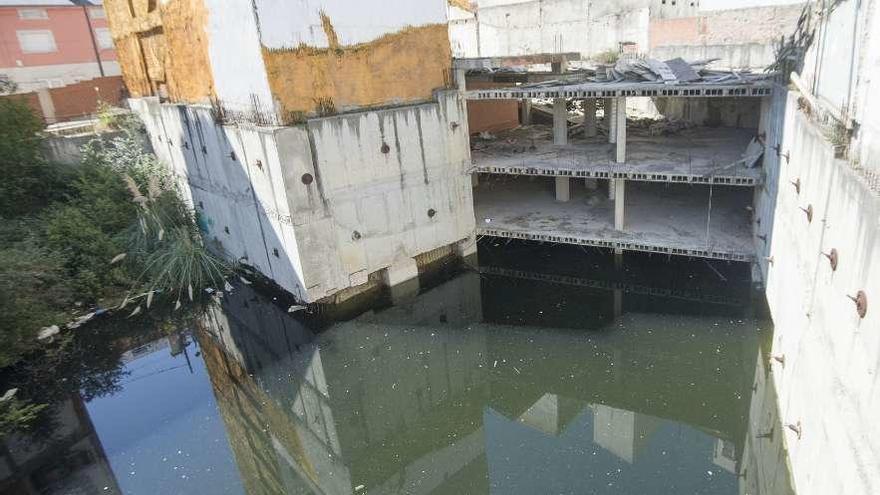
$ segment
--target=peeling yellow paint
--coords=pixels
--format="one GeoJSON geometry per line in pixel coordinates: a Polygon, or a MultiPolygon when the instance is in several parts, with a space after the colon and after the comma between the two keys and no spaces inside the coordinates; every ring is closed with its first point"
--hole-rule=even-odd
{"type": "Polygon", "coordinates": [[[430,99],[435,89],[448,86],[451,55],[447,25],[434,24],[417,27],[409,27],[367,43],[341,47],[329,18],[322,13],[321,19],[330,47],[322,48],[303,46],[287,49],[262,49],[272,94],[285,114],[300,113],[326,113],[327,109],[343,110],[430,99]]]}

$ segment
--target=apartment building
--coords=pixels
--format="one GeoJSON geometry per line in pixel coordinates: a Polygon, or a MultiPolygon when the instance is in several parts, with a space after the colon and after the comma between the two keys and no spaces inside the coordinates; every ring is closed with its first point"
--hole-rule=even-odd
{"type": "Polygon", "coordinates": [[[43,88],[56,88],[99,77],[120,75],[120,71],[105,13],[100,0],[1,0],[0,5],[0,73],[15,83],[18,92],[28,92],[43,88]]]}

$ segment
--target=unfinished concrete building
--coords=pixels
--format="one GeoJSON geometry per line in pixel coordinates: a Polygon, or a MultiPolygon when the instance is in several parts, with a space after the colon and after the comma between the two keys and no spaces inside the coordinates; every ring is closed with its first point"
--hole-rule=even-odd
{"type": "Polygon", "coordinates": [[[248,263],[305,302],[346,295],[382,282],[392,284],[416,277],[419,263],[454,253],[464,255],[475,249],[470,179],[466,171],[470,163],[465,105],[458,92],[450,88],[451,55],[444,0],[415,3],[405,0],[358,2],[327,0],[309,2],[198,0],[159,2],[142,0],[108,0],[105,6],[134,110],[144,118],[156,153],[182,178],[208,242],[230,258],[248,263]]]}
{"type": "MultiPolygon", "coordinates": [[[[760,114],[761,106],[772,93],[773,81],[764,76],[719,73],[678,61],[634,60],[618,62],[615,69],[602,67],[593,73],[560,74],[573,53],[529,57],[531,62],[553,64],[557,81],[467,91],[468,100],[521,100],[523,126],[473,138],[473,172],[479,175],[475,196],[478,235],[607,248],[619,253],[630,251],[747,262],[754,261],[753,232],[753,189],[764,181],[758,162],[764,152],[760,114]],[[634,112],[644,105],[630,106],[633,99],[651,99],[667,119],[637,119],[634,112]],[[550,113],[551,124],[534,123],[540,115],[550,113]],[[617,70],[623,68],[633,71],[624,78],[617,70]],[[575,106],[582,117],[569,110],[575,106]],[[540,111],[542,101],[548,110],[540,111]]],[[[458,70],[480,68],[490,64],[506,64],[505,59],[456,59],[458,70]]]]}
{"type": "Polygon", "coordinates": [[[739,68],[767,66],[775,60],[775,49],[779,39],[793,31],[802,9],[802,5],[778,5],[755,8],[708,10],[696,0],[451,0],[449,11],[449,28],[454,58],[466,58],[533,55],[547,53],[574,52],[585,58],[592,57],[606,58],[622,48],[631,53],[647,54],[661,60],[680,57],[690,60],[718,58],[721,66],[739,68]]]}

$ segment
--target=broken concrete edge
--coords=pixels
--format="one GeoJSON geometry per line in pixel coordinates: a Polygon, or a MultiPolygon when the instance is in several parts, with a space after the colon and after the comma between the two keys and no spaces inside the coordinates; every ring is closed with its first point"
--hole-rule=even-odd
{"type": "Polygon", "coordinates": [[[668,84],[652,82],[598,82],[552,85],[537,87],[508,87],[472,90],[463,93],[467,100],[543,98],[609,98],[632,97],[676,97],[680,98],[733,97],[762,97],[771,95],[776,84],[773,80],[762,80],[753,82],[720,84],[716,83],[697,82],[676,84],[668,84]]]}
{"type": "Polygon", "coordinates": [[[577,52],[568,52],[566,53],[543,53],[530,55],[490,57],[462,58],[454,58],[452,64],[454,69],[476,70],[483,69],[520,67],[532,65],[561,63],[564,64],[570,61],[577,61],[581,60],[581,54],[577,52]]]}
{"type": "Polygon", "coordinates": [[[478,227],[477,232],[479,236],[497,237],[530,241],[547,242],[558,244],[578,245],[626,251],[673,255],[707,259],[713,259],[729,261],[748,262],[754,261],[754,253],[737,252],[707,248],[698,248],[676,247],[645,242],[635,242],[611,240],[594,237],[583,236],[576,234],[558,235],[546,234],[539,232],[527,232],[515,231],[498,228],[488,228],[478,227]]]}

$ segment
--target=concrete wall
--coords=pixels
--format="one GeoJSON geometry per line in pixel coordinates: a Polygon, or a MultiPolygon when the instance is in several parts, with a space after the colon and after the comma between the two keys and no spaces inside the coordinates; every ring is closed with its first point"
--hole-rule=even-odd
{"type": "MultiPolygon", "coordinates": [[[[473,236],[474,222],[472,194],[469,175],[470,153],[464,104],[457,92],[443,92],[436,103],[372,112],[366,112],[309,121],[306,133],[300,135],[312,152],[286,162],[285,168],[291,175],[288,185],[288,197],[293,199],[290,209],[301,241],[304,268],[310,294],[319,297],[349,286],[364,283],[369,273],[445,245],[473,236]],[[306,187],[300,179],[305,172],[315,176],[315,182],[306,187]]],[[[292,157],[299,146],[286,139],[282,143],[283,156],[292,157]]],[[[292,134],[299,129],[285,129],[284,133],[292,134]]]]}
{"type": "Polygon", "coordinates": [[[436,102],[416,106],[311,120],[306,125],[294,127],[259,127],[248,125],[217,125],[208,107],[161,105],[154,99],[132,99],[132,108],[143,117],[157,154],[186,182],[192,203],[200,214],[205,237],[232,259],[242,258],[299,298],[312,301],[367,282],[369,274],[399,263],[407,263],[417,255],[473,237],[474,224],[470,180],[466,173],[470,160],[464,105],[457,92],[443,92],[436,102]]]}
{"type": "Polygon", "coordinates": [[[587,57],[609,49],[617,50],[619,42],[635,42],[644,50],[647,44],[649,10],[645,1],[615,2],[588,0],[530,0],[515,2],[496,2],[480,1],[476,16],[478,24],[476,36],[472,36],[469,30],[452,31],[454,36],[461,36],[452,40],[453,46],[462,48],[463,53],[478,51],[480,56],[496,56],[519,55],[554,52],[578,52],[587,57]],[[469,39],[476,37],[478,44],[477,50],[468,47],[469,39]]]}
{"type": "Polygon", "coordinates": [[[677,18],[652,19],[650,25],[650,55],[662,59],[681,57],[690,60],[718,58],[717,66],[737,68],[762,68],[775,61],[775,47],[781,37],[792,34],[803,8],[802,4],[709,11],[697,16],[677,18]]]}
{"type": "Polygon", "coordinates": [[[762,235],[771,233],[766,242],[756,238],[758,250],[772,256],[774,263],[764,262],[760,265],[766,280],[766,294],[776,328],[772,353],[785,358],[785,366],[774,369],[782,422],[802,425],[801,439],[789,428],[785,432],[797,492],[802,495],[834,493],[871,494],[880,492],[880,428],[875,419],[880,406],[880,388],[876,387],[880,347],[880,311],[876,308],[880,295],[880,200],[850,163],[836,158],[833,147],[820,128],[798,105],[798,94],[780,91],[769,109],[767,126],[769,143],[780,143],[782,152],[790,157],[776,158],[772,152],[765,162],[770,190],[760,195],[758,213],[762,235]],[[861,290],[868,294],[868,314],[861,320],[850,297],[861,290]],[[839,252],[839,265],[835,272],[824,255],[834,248],[839,252]],[[812,223],[801,208],[813,207],[812,223]],[[800,193],[790,182],[800,180],[800,193]]]}
{"type": "Polygon", "coordinates": [[[274,105],[260,45],[260,35],[255,12],[250,2],[231,2],[227,0],[205,0],[206,7],[209,12],[206,29],[210,40],[208,47],[208,56],[213,74],[215,97],[223,104],[226,109],[235,112],[252,112],[256,109],[265,115],[274,114],[274,105]]]}
{"type": "Polygon", "coordinates": [[[451,3],[448,12],[450,38],[455,56],[462,57],[523,55],[553,52],[580,52],[585,58],[609,50],[617,51],[620,43],[626,42],[635,43],[639,52],[647,52],[649,44],[649,19],[665,19],[697,14],[699,2],[671,2],[663,3],[659,0],[479,0],[472,12],[451,3]]]}
{"type": "Polygon", "coordinates": [[[154,98],[129,100],[131,107],[144,121],[155,152],[181,180],[183,193],[196,209],[206,241],[232,259],[241,259],[275,281],[299,298],[305,298],[299,249],[289,213],[277,136],[281,128],[260,128],[253,126],[216,124],[208,107],[161,104],[154,98]]]}
{"type": "Polygon", "coordinates": [[[785,430],[796,490],[802,495],[832,493],[871,494],[880,492],[880,429],[874,417],[880,408],[880,392],[876,378],[880,361],[880,311],[876,310],[880,289],[880,188],[877,178],[877,145],[880,128],[876,96],[880,41],[875,34],[880,26],[879,2],[846,0],[817,19],[816,38],[805,54],[798,90],[778,89],[761,120],[771,146],[778,143],[781,156],[767,152],[764,165],[767,174],[766,189],[757,195],[758,234],[767,235],[766,242],[756,237],[756,246],[774,261],[761,263],[768,301],[776,328],[772,353],[785,358],[785,367],[773,367],[782,423],[801,424],[800,438],[790,430],[785,430]],[[867,296],[867,314],[861,319],[851,298],[862,290],[867,296]],[[835,272],[825,254],[837,250],[838,264],[835,272]],[[809,223],[803,209],[812,206],[813,220],[809,223]],[[800,181],[800,191],[791,183],[800,181]]]}

